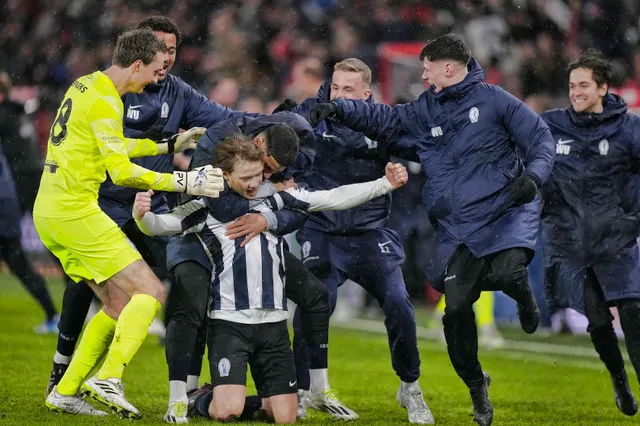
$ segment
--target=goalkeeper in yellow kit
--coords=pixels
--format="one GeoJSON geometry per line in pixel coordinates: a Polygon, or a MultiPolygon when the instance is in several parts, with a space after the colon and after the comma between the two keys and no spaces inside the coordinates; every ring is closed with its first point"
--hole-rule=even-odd
{"type": "Polygon", "coordinates": [[[117,185],[216,197],[224,187],[220,171],[209,166],[191,172],[157,173],[131,163],[129,158],[154,155],[193,148],[205,129],[195,128],[161,141],[145,139],[126,139],[123,135],[123,104],[120,97],[128,92],[141,92],[147,84],[156,83],[167,58],[167,46],[149,30],[134,30],[122,34],[118,39],[109,69],[79,78],[67,91],[51,129],[45,166],[33,212],[34,224],[43,242],[60,260],[66,273],[77,282],[86,280],[104,304],[103,308],[88,324],[70,366],[58,385],[47,397],[46,406],[53,410],[78,414],[107,415],[85,403],[82,396],[91,396],[125,417],[140,418],[140,412],[126,400],[121,381],[123,371],[145,339],[149,325],[165,299],[164,287],[120,229],[98,206],[98,189],[108,173],[117,185]],[[95,376],[85,380],[105,353],[104,363],[95,376]]]}

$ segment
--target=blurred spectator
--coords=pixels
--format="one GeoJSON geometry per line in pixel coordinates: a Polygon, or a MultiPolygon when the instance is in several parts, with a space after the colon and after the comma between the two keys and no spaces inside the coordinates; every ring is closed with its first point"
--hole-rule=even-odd
{"type": "Polygon", "coordinates": [[[292,80],[289,89],[285,92],[286,96],[295,100],[299,103],[311,97],[316,96],[320,87],[325,80],[327,75],[326,69],[320,59],[313,57],[307,57],[296,62],[293,66],[291,76],[292,80]]]}
{"type": "Polygon", "coordinates": [[[271,113],[271,111],[265,111],[265,106],[261,99],[257,97],[247,97],[240,102],[238,106],[238,110],[247,112],[252,113],[271,113]]]}
{"type": "Polygon", "coordinates": [[[11,87],[11,81],[8,74],[0,71],[0,143],[7,159],[16,185],[22,212],[31,211],[39,185],[40,177],[42,170],[42,161],[37,142],[35,128],[30,116],[26,113],[24,105],[9,98],[11,87]]]}
{"type": "Polygon", "coordinates": [[[223,78],[215,83],[215,84],[209,93],[209,98],[221,105],[227,107],[234,108],[238,102],[239,96],[239,86],[237,81],[233,78],[223,78]]]}

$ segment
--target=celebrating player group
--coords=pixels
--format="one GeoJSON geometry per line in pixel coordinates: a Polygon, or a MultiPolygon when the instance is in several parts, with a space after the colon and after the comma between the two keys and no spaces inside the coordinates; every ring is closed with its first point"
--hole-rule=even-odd
{"type": "MultiPolygon", "coordinates": [[[[639,407],[629,384],[608,306],[617,305],[633,369],[640,375],[640,273],[637,242],[640,181],[633,166],[640,158],[640,119],[629,113],[623,99],[608,92],[612,66],[596,51],[586,51],[567,70],[570,107],[538,114],[500,87],[484,83],[484,72],[460,37],[448,33],[428,42],[420,53],[424,80],[431,86],[417,100],[393,107],[373,102],[370,67],[354,57],[335,63],[332,78],[322,85],[317,95],[298,104],[287,99],[270,115],[241,113],[216,104],[170,73],[181,39],[179,28],[167,17],[152,17],[118,37],[109,68],[76,79],[65,94],[50,132],[46,160],[33,214],[35,227],[43,243],[60,261],[69,278],[59,322],[59,336],[44,404],[52,411],[106,417],[105,407],[125,418],[138,419],[143,415],[125,396],[122,373],[140,347],[157,312],[170,299],[166,339],[169,397],[165,423],[187,423],[193,415],[220,421],[265,419],[278,423],[296,423],[311,407],[343,422],[359,419],[354,407],[346,407],[330,384],[328,365],[329,322],[341,284],[350,279],[360,284],[383,309],[393,369],[400,381],[395,398],[413,424],[435,424],[418,382],[421,364],[414,314],[401,270],[406,255],[397,234],[387,227],[392,193],[408,182],[407,170],[392,157],[418,162],[428,178],[422,196],[438,242],[426,272],[432,285],[447,296],[442,322],[451,364],[469,390],[475,423],[492,425],[493,408],[489,398],[490,375],[478,361],[478,336],[473,307],[483,291],[501,291],[516,302],[521,328],[534,334],[541,319],[526,273],[540,234],[545,247],[546,289],[555,306],[573,308],[587,315],[592,343],[611,376],[616,407],[627,416],[635,415],[639,407]],[[186,151],[192,155],[189,171],[173,171],[173,154],[186,151]],[[294,232],[303,249],[301,260],[291,254],[282,237],[294,232]],[[211,381],[200,388],[200,373],[205,346],[209,355],[211,381]],[[287,299],[296,302],[293,343],[289,338],[287,299]],[[80,333],[94,294],[103,306],[80,333]],[[258,395],[247,395],[247,366],[251,367],[258,395]],[[171,290],[167,296],[161,279],[171,280],[171,290]]],[[[429,387],[439,386],[432,376],[429,387]]]]}

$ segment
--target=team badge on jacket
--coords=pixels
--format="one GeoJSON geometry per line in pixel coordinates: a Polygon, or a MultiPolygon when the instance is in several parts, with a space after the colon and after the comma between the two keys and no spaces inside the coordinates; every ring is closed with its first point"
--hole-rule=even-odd
{"type": "Polygon", "coordinates": [[[478,121],[479,117],[479,111],[477,107],[474,107],[470,109],[469,114],[469,118],[471,122],[471,123],[475,123],[478,121]]]}

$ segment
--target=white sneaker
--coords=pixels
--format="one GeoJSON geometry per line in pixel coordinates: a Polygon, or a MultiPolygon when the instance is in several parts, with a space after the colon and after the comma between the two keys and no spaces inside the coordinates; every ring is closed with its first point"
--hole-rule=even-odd
{"type": "Polygon", "coordinates": [[[495,325],[496,324],[492,324],[479,328],[479,335],[478,342],[480,346],[489,349],[497,349],[501,348],[505,346],[505,341],[504,339],[495,325]]]}
{"type": "Polygon", "coordinates": [[[120,379],[112,378],[104,380],[100,380],[93,376],[82,385],[81,390],[84,396],[88,396],[110,407],[115,412],[126,418],[135,419],[140,419],[143,415],[131,404],[125,398],[123,386],[120,379]]]}
{"type": "Polygon", "coordinates": [[[298,389],[297,400],[297,419],[306,419],[307,412],[307,408],[310,404],[310,399],[309,401],[308,395],[309,391],[301,389],[298,389]]]}
{"type": "Polygon", "coordinates": [[[401,386],[396,395],[396,399],[400,406],[408,410],[409,423],[420,424],[435,424],[433,416],[423,397],[421,390],[418,386],[404,392],[401,386]]]}
{"type": "Polygon", "coordinates": [[[168,409],[164,417],[164,423],[177,423],[184,424],[189,423],[187,416],[188,408],[188,400],[179,400],[170,402],[168,409]]]}
{"type": "Polygon", "coordinates": [[[359,417],[356,413],[341,402],[337,396],[337,392],[333,389],[328,389],[319,394],[314,394],[308,391],[309,407],[329,414],[337,419],[347,421],[359,419],[359,417]]]}
{"type": "Polygon", "coordinates": [[[78,395],[71,396],[58,394],[57,387],[54,387],[45,400],[45,405],[49,410],[61,413],[67,413],[83,415],[104,416],[109,415],[106,412],[95,409],[82,398],[78,395]]]}

